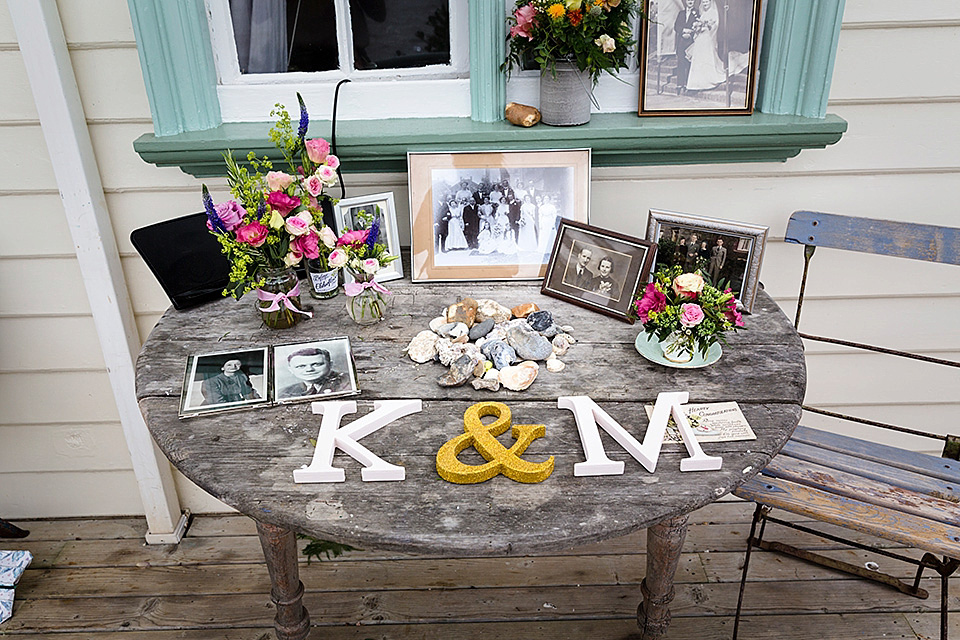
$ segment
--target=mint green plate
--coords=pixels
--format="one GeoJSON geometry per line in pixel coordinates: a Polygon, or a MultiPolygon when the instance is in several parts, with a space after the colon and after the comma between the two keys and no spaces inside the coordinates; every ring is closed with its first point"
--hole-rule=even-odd
{"type": "Polygon", "coordinates": [[[643,357],[652,362],[668,367],[685,369],[706,367],[717,362],[722,355],[722,349],[720,343],[714,343],[708,350],[705,359],[699,352],[695,353],[691,361],[684,363],[673,362],[665,358],[660,347],[660,344],[655,335],[643,332],[639,334],[635,342],[636,349],[643,357]]]}

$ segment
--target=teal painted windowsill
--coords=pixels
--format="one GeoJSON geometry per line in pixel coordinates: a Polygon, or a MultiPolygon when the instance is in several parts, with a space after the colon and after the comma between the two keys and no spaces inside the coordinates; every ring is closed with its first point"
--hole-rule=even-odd
{"type": "MultiPolygon", "coordinates": [[[[345,172],[406,172],[408,152],[434,151],[438,152],[591,148],[593,166],[632,166],[786,161],[804,149],[825,147],[838,142],[848,126],[845,120],[832,114],[822,119],[758,113],[748,116],[640,117],[627,113],[593,115],[589,124],[575,127],[552,127],[540,124],[530,128],[517,127],[505,122],[483,123],[464,118],[401,119],[337,122],[337,150],[345,172]]],[[[134,141],[134,148],[146,162],[161,166],[177,166],[187,173],[201,178],[225,175],[222,151],[231,149],[244,158],[249,150],[275,160],[281,158],[267,136],[271,123],[226,123],[212,129],[159,137],[147,133],[134,141]]],[[[312,122],[308,137],[330,137],[330,121],[312,122]]]]}

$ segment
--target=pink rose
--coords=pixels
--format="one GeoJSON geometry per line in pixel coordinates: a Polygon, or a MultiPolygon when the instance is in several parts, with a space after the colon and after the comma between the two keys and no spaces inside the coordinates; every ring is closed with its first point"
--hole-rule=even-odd
{"type": "Polygon", "coordinates": [[[700,324],[703,320],[705,315],[702,309],[699,305],[691,303],[686,303],[681,305],[680,323],[685,327],[691,328],[700,324]]]}
{"type": "Polygon", "coordinates": [[[369,230],[358,230],[354,231],[349,231],[343,234],[337,241],[337,246],[354,245],[359,245],[365,242],[369,234],[369,230]]]}
{"type": "Polygon", "coordinates": [[[319,238],[315,233],[311,232],[294,239],[291,243],[291,248],[299,252],[308,259],[314,259],[319,258],[319,238]]]}
{"type": "Polygon", "coordinates": [[[269,233],[269,229],[258,221],[254,221],[246,225],[240,227],[236,230],[237,240],[242,243],[248,244],[254,247],[259,247],[265,242],[269,233]]]}
{"type": "Polygon", "coordinates": [[[337,175],[335,169],[327,165],[323,165],[318,168],[313,177],[317,177],[327,186],[333,186],[337,181],[337,175]]]}
{"type": "Polygon", "coordinates": [[[312,139],[305,142],[308,158],[315,163],[323,163],[330,151],[330,146],[328,142],[320,137],[316,139],[312,139]]]}
{"type": "Polygon", "coordinates": [[[326,247],[330,248],[334,248],[337,242],[337,238],[335,233],[329,226],[324,226],[319,232],[320,239],[326,247]]]}
{"type": "MultiPolygon", "coordinates": [[[[247,211],[236,201],[231,200],[214,205],[216,213],[227,231],[233,231],[242,224],[243,218],[247,215],[247,211]]],[[[212,228],[209,222],[207,222],[208,228],[212,228]]]]}
{"type": "Polygon", "coordinates": [[[321,178],[315,174],[307,177],[302,180],[302,184],[304,188],[310,195],[315,197],[320,195],[325,185],[321,178]]]}
{"type": "Polygon", "coordinates": [[[374,275],[379,271],[381,266],[379,261],[375,258],[364,259],[361,266],[363,271],[369,274],[374,275]]]}
{"type": "Polygon", "coordinates": [[[334,170],[338,168],[340,164],[339,158],[336,156],[331,154],[326,157],[325,161],[325,165],[329,167],[334,170]]]}
{"type": "Polygon", "coordinates": [[[646,324],[649,320],[649,313],[654,312],[662,312],[666,307],[666,296],[658,289],[654,283],[649,283],[646,288],[643,297],[634,304],[641,323],[646,324]]]}
{"type": "Polygon", "coordinates": [[[283,172],[275,171],[271,171],[266,174],[266,180],[268,187],[271,191],[279,191],[286,190],[293,182],[295,178],[292,176],[283,172]]]}
{"type": "Polygon", "coordinates": [[[531,4],[527,4],[516,9],[514,16],[516,20],[516,25],[510,28],[510,37],[522,36],[528,39],[532,39],[530,31],[533,24],[536,12],[535,7],[531,4]]]}
{"type": "Polygon", "coordinates": [[[348,260],[348,257],[345,251],[341,249],[336,249],[329,255],[328,260],[330,267],[335,269],[345,266],[348,260]]]}
{"type": "Polygon", "coordinates": [[[303,213],[293,216],[288,217],[285,222],[285,228],[288,233],[293,236],[303,236],[309,232],[310,225],[312,222],[312,216],[307,212],[303,212],[303,213]]]}
{"type": "Polygon", "coordinates": [[[676,277],[673,282],[673,289],[676,294],[683,298],[696,299],[699,294],[702,290],[705,283],[703,277],[698,273],[685,273],[676,277]]]}
{"type": "Polygon", "coordinates": [[[292,197],[281,191],[272,191],[268,196],[266,203],[269,206],[275,211],[285,216],[302,204],[299,198],[292,197]]]}
{"type": "Polygon", "coordinates": [[[291,250],[284,258],[284,263],[288,266],[294,266],[298,264],[303,259],[303,254],[295,250],[291,246],[291,250]]]}

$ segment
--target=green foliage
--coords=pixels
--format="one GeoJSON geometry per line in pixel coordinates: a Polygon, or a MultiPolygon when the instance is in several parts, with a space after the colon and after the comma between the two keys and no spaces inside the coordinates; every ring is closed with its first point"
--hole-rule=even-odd
{"type": "Polygon", "coordinates": [[[327,560],[341,556],[344,552],[360,550],[349,545],[315,538],[304,534],[297,534],[297,539],[310,541],[303,550],[304,555],[307,559],[309,564],[314,558],[318,561],[322,561],[325,557],[327,560]]]}

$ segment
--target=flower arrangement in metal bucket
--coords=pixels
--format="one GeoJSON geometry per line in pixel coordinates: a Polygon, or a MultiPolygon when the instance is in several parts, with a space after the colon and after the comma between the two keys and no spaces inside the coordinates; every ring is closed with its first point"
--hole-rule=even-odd
{"type": "Polygon", "coordinates": [[[508,38],[508,54],[504,65],[505,69],[522,68],[524,60],[533,60],[544,70],[555,71],[557,61],[570,61],[581,71],[588,72],[595,85],[603,71],[614,75],[620,69],[626,67],[631,50],[636,43],[632,33],[632,22],[638,11],[637,0],[518,0],[515,11],[507,20],[511,26],[508,38]]]}
{"type": "MultiPolygon", "coordinates": [[[[234,199],[215,205],[204,183],[202,193],[208,228],[217,239],[230,264],[230,284],[222,293],[237,298],[264,285],[264,270],[294,267],[306,259],[327,258],[335,247],[336,233],[323,223],[322,202],[332,200],[323,190],[336,184],[339,159],[330,153],[330,144],[322,138],[306,140],[309,116],[302,98],[297,94],[300,110],[300,118],[296,131],[285,107],[278,103],[270,115],[278,119],[268,135],[283,155],[287,171],[277,170],[267,157],[257,158],[252,150],[247,156],[248,167],[238,164],[228,149],[223,155],[227,170],[227,181],[234,199]]],[[[309,315],[298,308],[298,282],[294,290],[282,294],[280,301],[275,294],[261,292],[260,300],[269,304],[260,307],[263,312],[309,315]]],[[[264,320],[272,326],[270,319],[265,313],[264,320]]]]}
{"type": "Polygon", "coordinates": [[[361,323],[378,321],[382,318],[386,305],[383,295],[390,295],[390,291],[374,280],[375,274],[384,267],[400,257],[388,253],[387,245],[379,241],[380,237],[382,216],[380,208],[374,204],[374,214],[362,209],[357,215],[358,221],[363,228],[345,231],[335,242],[336,248],[331,252],[327,261],[330,267],[336,269],[345,268],[355,278],[355,282],[347,282],[344,286],[344,292],[348,298],[347,305],[348,312],[356,321],[361,323]]]}
{"type": "Polygon", "coordinates": [[[698,351],[705,358],[710,347],[717,342],[725,343],[724,332],[745,328],[741,313],[737,309],[737,300],[729,287],[719,288],[708,283],[700,272],[684,273],[682,265],[675,265],[657,270],[653,282],[648,284],[642,296],[635,301],[634,309],[646,332],[655,336],[663,344],[665,357],[678,362],[688,360],[698,351]]]}

